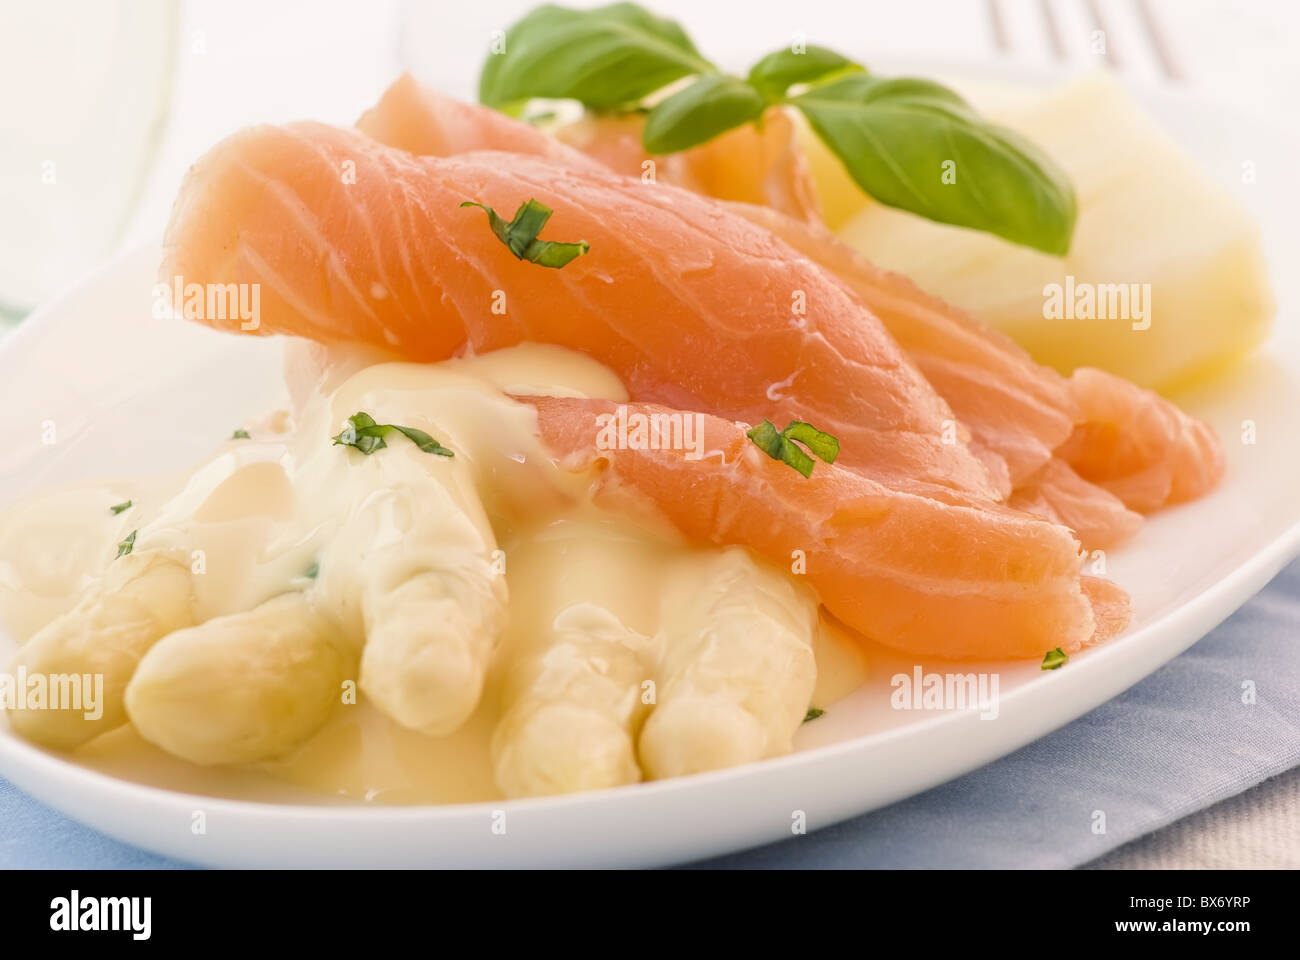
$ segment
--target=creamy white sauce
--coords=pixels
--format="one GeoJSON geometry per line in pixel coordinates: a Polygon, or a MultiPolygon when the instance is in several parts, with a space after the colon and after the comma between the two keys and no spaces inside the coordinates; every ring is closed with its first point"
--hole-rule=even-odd
{"type": "MultiPolygon", "coordinates": [[[[530,344],[439,364],[391,363],[375,352],[338,352],[307,344],[291,349],[285,370],[294,415],[275,414],[251,428],[252,438],[229,441],[196,470],[174,480],[104,484],[51,492],[16,504],[0,515],[0,620],[19,644],[75,603],[114,558],[117,543],[136,530],[135,550],[170,550],[191,559],[196,622],[249,609],[288,590],[312,591],[351,636],[363,635],[360,590],[366,559],[386,550],[500,549],[509,591],[509,621],[487,676],[481,702],[467,723],[449,736],[432,737],[403,728],[365,702],[338,707],[319,733],[281,759],[251,768],[202,768],[177,759],[146,743],[128,724],[72,753],[82,763],[128,779],[209,794],[273,800],[305,798],[283,785],[305,788],[313,796],[401,803],[456,802],[499,797],[488,746],[512,666],[546,654],[545,641],[563,611],[592,610],[649,639],[660,629],[660,597],[672,577],[693,576],[690,564],[707,549],[690,545],[648,510],[638,517],[611,513],[588,502],[590,477],[558,470],[536,436],[534,411],[506,393],[626,399],[624,387],[610,370],[575,352],[530,344]],[[329,441],[358,410],[390,423],[423,429],[456,453],[452,459],[426,454],[401,435],[390,435],[387,448],[369,457],[329,441]],[[437,529],[436,543],[409,544],[411,526],[437,529]],[[114,516],[109,506],[131,499],[133,507],[114,516]]],[[[865,663],[848,637],[822,620],[812,641],[819,669],[811,704],[824,708],[862,683],[865,663]]]]}

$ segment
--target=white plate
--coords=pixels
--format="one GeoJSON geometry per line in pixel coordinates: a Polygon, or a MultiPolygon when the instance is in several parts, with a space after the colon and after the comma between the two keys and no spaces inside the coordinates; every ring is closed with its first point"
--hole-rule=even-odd
{"type": "MultiPolygon", "coordinates": [[[[1124,690],[1191,645],[1243,603],[1300,550],[1300,450],[1291,433],[1300,398],[1300,347],[1284,331],[1242,372],[1182,402],[1214,424],[1226,442],[1228,479],[1213,496],[1152,518],[1135,543],[1109,557],[1109,574],[1133,595],[1134,624],[1122,638],[1072,659],[1066,669],[1044,674],[1036,663],[963,666],[1000,673],[1000,713],[991,721],[972,713],[895,712],[888,707],[889,675],[914,665],[910,657],[874,664],[871,682],[800,732],[797,753],[783,759],[687,778],[562,798],[437,807],[388,807],[255,803],[199,797],[105,777],[36,748],[0,729],[0,773],[44,802],[115,837],[170,856],[203,864],[240,866],[651,865],[705,857],[790,836],[793,811],[805,811],[809,830],[888,804],[973,769],[1057,728],[1124,690]],[[1239,442],[1244,420],[1255,421],[1258,444],[1239,442]],[[206,814],[207,834],[190,831],[196,809],[206,814]],[[505,811],[505,834],[493,831],[505,811]]],[[[149,318],[156,251],[145,250],[109,265],[30,319],[0,345],[0,437],[0,503],[51,484],[180,467],[196,460],[243,418],[278,403],[278,344],[149,318]],[[40,442],[44,421],[54,421],[59,441],[51,447],[40,442]]],[[[1163,94],[1145,99],[1155,115],[1224,182],[1236,177],[1242,157],[1281,164],[1294,153],[1271,126],[1188,99],[1163,94]]],[[[1289,232],[1286,177],[1278,174],[1270,191],[1238,189],[1262,222],[1276,278],[1300,255],[1289,232]]],[[[1280,329],[1297,316],[1294,303],[1281,303],[1280,329]]]]}

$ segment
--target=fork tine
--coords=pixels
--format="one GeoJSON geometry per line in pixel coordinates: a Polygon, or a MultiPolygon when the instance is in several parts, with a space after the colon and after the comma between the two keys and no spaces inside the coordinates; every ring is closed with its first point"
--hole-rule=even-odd
{"type": "Polygon", "coordinates": [[[1162,70],[1170,81],[1180,83],[1185,80],[1185,76],[1175,56],[1150,0],[1136,0],[1137,10],[1149,43],[1162,70]]]}
{"type": "Polygon", "coordinates": [[[1052,51],[1056,59],[1063,61],[1068,59],[1068,52],[1061,31],[1060,26],[1050,0],[1039,0],[1039,7],[1052,51]]]}
{"type": "Polygon", "coordinates": [[[996,48],[1003,53],[1011,53],[1012,45],[1000,0],[986,0],[986,8],[989,16],[996,48]]]}
{"type": "Polygon", "coordinates": [[[1102,34],[1104,44],[1103,57],[1108,67],[1117,70],[1123,69],[1124,64],[1113,43],[1114,34],[1110,29],[1100,7],[1098,0],[1085,0],[1086,9],[1095,29],[1102,34]]]}

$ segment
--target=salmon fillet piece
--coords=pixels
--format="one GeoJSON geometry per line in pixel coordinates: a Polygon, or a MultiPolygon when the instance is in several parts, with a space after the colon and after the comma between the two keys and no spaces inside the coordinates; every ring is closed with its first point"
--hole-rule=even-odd
{"type": "Polygon", "coordinates": [[[695,416],[703,438],[704,458],[690,461],[682,449],[599,449],[602,415],[613,415],[619,404],[601,400],[533,398],[540,434],[562,466],[575,471],[592,470],[595,501],[618,505],[631,495],[649,501],[676,527],[694,539],[719,545],[742,544],[784,569],[797,557],[805,558],[807,579],[828,611],[861,635],[912,654],[950,658],[1037,658],[1058,645],[1068,653],[1116,633],[1127,623],[1128,605],[1124,591],[1105,581],[1082,580],[1077,542],[1065,527],[1008,509],[955,506],[889,489],[856,472],[819,462],[808,479],[762,453],[732,421],[650,405],[628,404],[628,414],[695,416]]]}
{"type": "MultiPolygon", "coordinates": [[[[590,115],[554,131],[558,139],[616,172],[641,179],[651,170],[655,180],[719,199],[761,205],[805,223],[822,223],[815,185],[808,162],[800,148],[794,120],[785,108],[773,107],[764,112],[761,125],[746,124],[726,132],[698,146],[667,156],[647,155],[640,140],[645,116],[637,114],[590,115]]],[[[416,116],[406,116],[404,123],[418,123],[416,116]]]]}
{"type": "MultiPolygon", "coordinates": [[[[616,371],[634,398],[748,422],[804,420],[840,438],[843,463],[893,488],[963,502],[998,500],[1001,494],[982,463],[951,430],[953,412],[893,341],[876,317],[838,280],[762,228],[697,194],[519,154],[480,153],[448,158],[414,156],[351,130],[310,123],[248,129],[224,141],[197,162],[186,177],[165,237],[161,276],[206,284],[259,283],[262,335],[291,334],[325,342],[361,342],[387,347],[410,359],[431,361],[535,340],[580,350],[616,371]],[[559,270],[519,261],[491,232],[482,211],[459,206],[472,198],[508,215],[531,197],[556,211],[542,238],[589,241],[592,251],[559,270]]],[[[238,330],[238,318],[203,318],[221,329],[238,330]]]]}
{"type": "Polygon", "coordinates": [[[995,478],[1006,476],[1013,491],[1009,501],[1033,512],[1050,504],[1042,515],[1071,525],[1089,548],[1113,545],[1138,532],[1141,514],[1202,496],[1219,483],[1224,471],[1223,452],[1212,427],[1180,411],[1173,403],[1122,378],[1093,368],[1080,368],[1068,379],[1035,361],[1009,337],[923,291],[904,276],[881,269],[823,227],[801,223],[764,208],[736,204],[731,209],[761,225],[842,279],[882,322],[971,433],[971,449],[983,458],[995,478]]]}
{"type": "Polygon", "coordinates": [[[604,164],[525,123],[509,117],[495,110],[442,95],[420,84],[408,72],[390,85],[375,106],[364,113],[356,124],[357,128],[379,142],[417,155],[446,157],[483,150],[498,150],[541,157],[563,163],[573,169],[607,170],[604,164]]]}
{"type": "Polygon", "coordinates": [[[1014,491],[1008,502],[1011,507],[1049,519],[1071,528],[1087,549],[1104,549],[1119,543],[1136,534],[1143,522],[1142,515],[1128,508],[1123,501],[1105,489],[1082,479],[1064,460],[1054,457],[1034,474],[1025,479],[1014,491]]]}
{"type": "Polygon", "coordinates": [[[1081,409],[1081,421],[1057,453],[1084,479],[1106,489],[1132,509],[1145,513],[1203,496],[1218,484],[1226,469],[1220,440],[1211,426],[1182,412],[1171,401],[1112,374],[1093,368],[1079,368],[1068,381],[1081,409]]]}
{"type": "MultiPolygon", "coordinates": [[[[1084,420],[1076,383],[1037,363],[1010,338],[919,289],[906,277],[880,269],[824,227],[812,208],[782,197],[801,194],[807,171],[773,146],[763,151],[759,142],[787,145],[789,154],[802,160],[789,116],[767,117],[762,130],[748,124],[693,150],[655,161],[659,179],[708,195],[744,201],[728,205],[735,214],[750,219],[841,279],[872,311],[951,408],[972,453],[982,462],[998,495],[1021,508],[1071,526],[1088,548],[1105,548],[1124,541],[1141,527],[1134,510],[1150,511],[1150,496],[1122,501],[1115,493],[1132,496],[1122,481],[1107,487],[1090,483],[1054,453],[1069,439],[1081,464],[1090,462],[1085,448],[1100,438],[1084,420]],[[766,172],[770,190],[753,189],[755,162],[766,172]],[[703,180],[689,174],[687,161],[711,172],[703,180]],[[729,192],[718,184],[740,184],[729,192]]],[[[540,132],[489,109],[448,99],[404,77],[395,84],[360,126],[380,141],[422,154],[450,155],[480,148],[499,148],[549,156],[556,142],[540,132]]],[[[593,116],[559,130],[557,134],[594,160],[627,175],[640,175],[648,158],[639,141],[644,118],[638,115],[593,116]]],[[[1182,463],[1193,488],[1209,490],[1221,472],[1212,454],[1202,463],[1182,463]]],[[[1167,402],[1151,394],[1143,402],[1170,406],[1167,402]]],[[[1173,449],[1167,437],[1163,450],[1173,449]]]]}
{"type": "Polygon", "coordinates": [[[692,149],[667,156],[651,156],[641,147],[642,114],[595,114],[556,130],[556,138],[492,109],[446,97],[418,83],[410,74],[404,74],[387,89],[377,104],[358,119],[357,128],[382,143],[422,156],[451,156],[482,150],[501,150],[561,160],[571,167],[595,166],[638,179],[648,178],[721,199],[763,204],[804,222],[820,222],[816,194],[809,167],[798,145],[794,122],[782,108],[771,108],[764,117],[762,129],[748,123],[692,149]]]}

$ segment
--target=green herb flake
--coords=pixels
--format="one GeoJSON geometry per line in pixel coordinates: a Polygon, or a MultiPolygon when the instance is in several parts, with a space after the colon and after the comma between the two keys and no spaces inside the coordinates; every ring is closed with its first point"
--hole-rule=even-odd
{"type": "Polygon", "coordinates": [[[770,421],[764,419],[760,424],[747,432],[748,438],[766,454],[773,459],[786,463],[806,478],[811,476],[815,461],[797,444],[803,444],[814,455],[825,463],[833,464],[839,453],[839,440],[802,421],[791,421],[783,431],[778,431],[770,421]]]}
{"type": "Polygon", "coordinates": [[[1046,653],[1043,659],[1041,667],[1042,670],[1053,670],[1058,669],[1068,662],[1068,657],[1060,647],[1046,653]]]}
{"type": "Polygon", "coordinates": [[[379,424],[366,412],[358,412],[347,419],[347,424],[341,432],[332,438],[334,445],[352,446],[367,456],[387,446],[384,436],[395,431],[405,436],[423,452],[449,458],[454,456],[454,452],[443,446],[430,435],[418,429],[394,424],[379,424]]]}
{"type": "Polygon", "coordinates": [[[569,243],[539,240],[538,235],[553,213],[552,209],[532,198],[520,205],[511,221],[505,221],[490,206],[471,200],[461,202],[460,207],[478,207],[486,212],[492,232],[501,240],[516,258],[542,266],[559,269],[590,250],[586,240],[569,243]]]}
{"type": "Polygon", "coordinates": [[[249,439],[251,434],[246,430],[241,428],[236,430],[231,434],[231,439],[249,439]]]}
{"type": "Polygon", "coordinates": [[[121,503],[113,505],[109,508],[113,515],[118,515],[133,507],[133,500],[128,500],[121,503]]]}
{"type": "Polygon", "coordinates": [[[126,538],[117,544],[117,551],[116,558],[120,558],[129,554],[132,552],[138,532],[138,530],[132,530],[126,538]]]}
{"type": "Polygon", "coordinates": [[[825,711],[819,708],[810,707],[807,712],[802,723],[806,723],[816,719],[824,715],[825,711]]]}
{"type": "Polygon", "coordinates": [[[307,569],[304,574],[307,578],[315,580],[318,577],[320,568],[318,561],[314,561],[307,569]]]}

